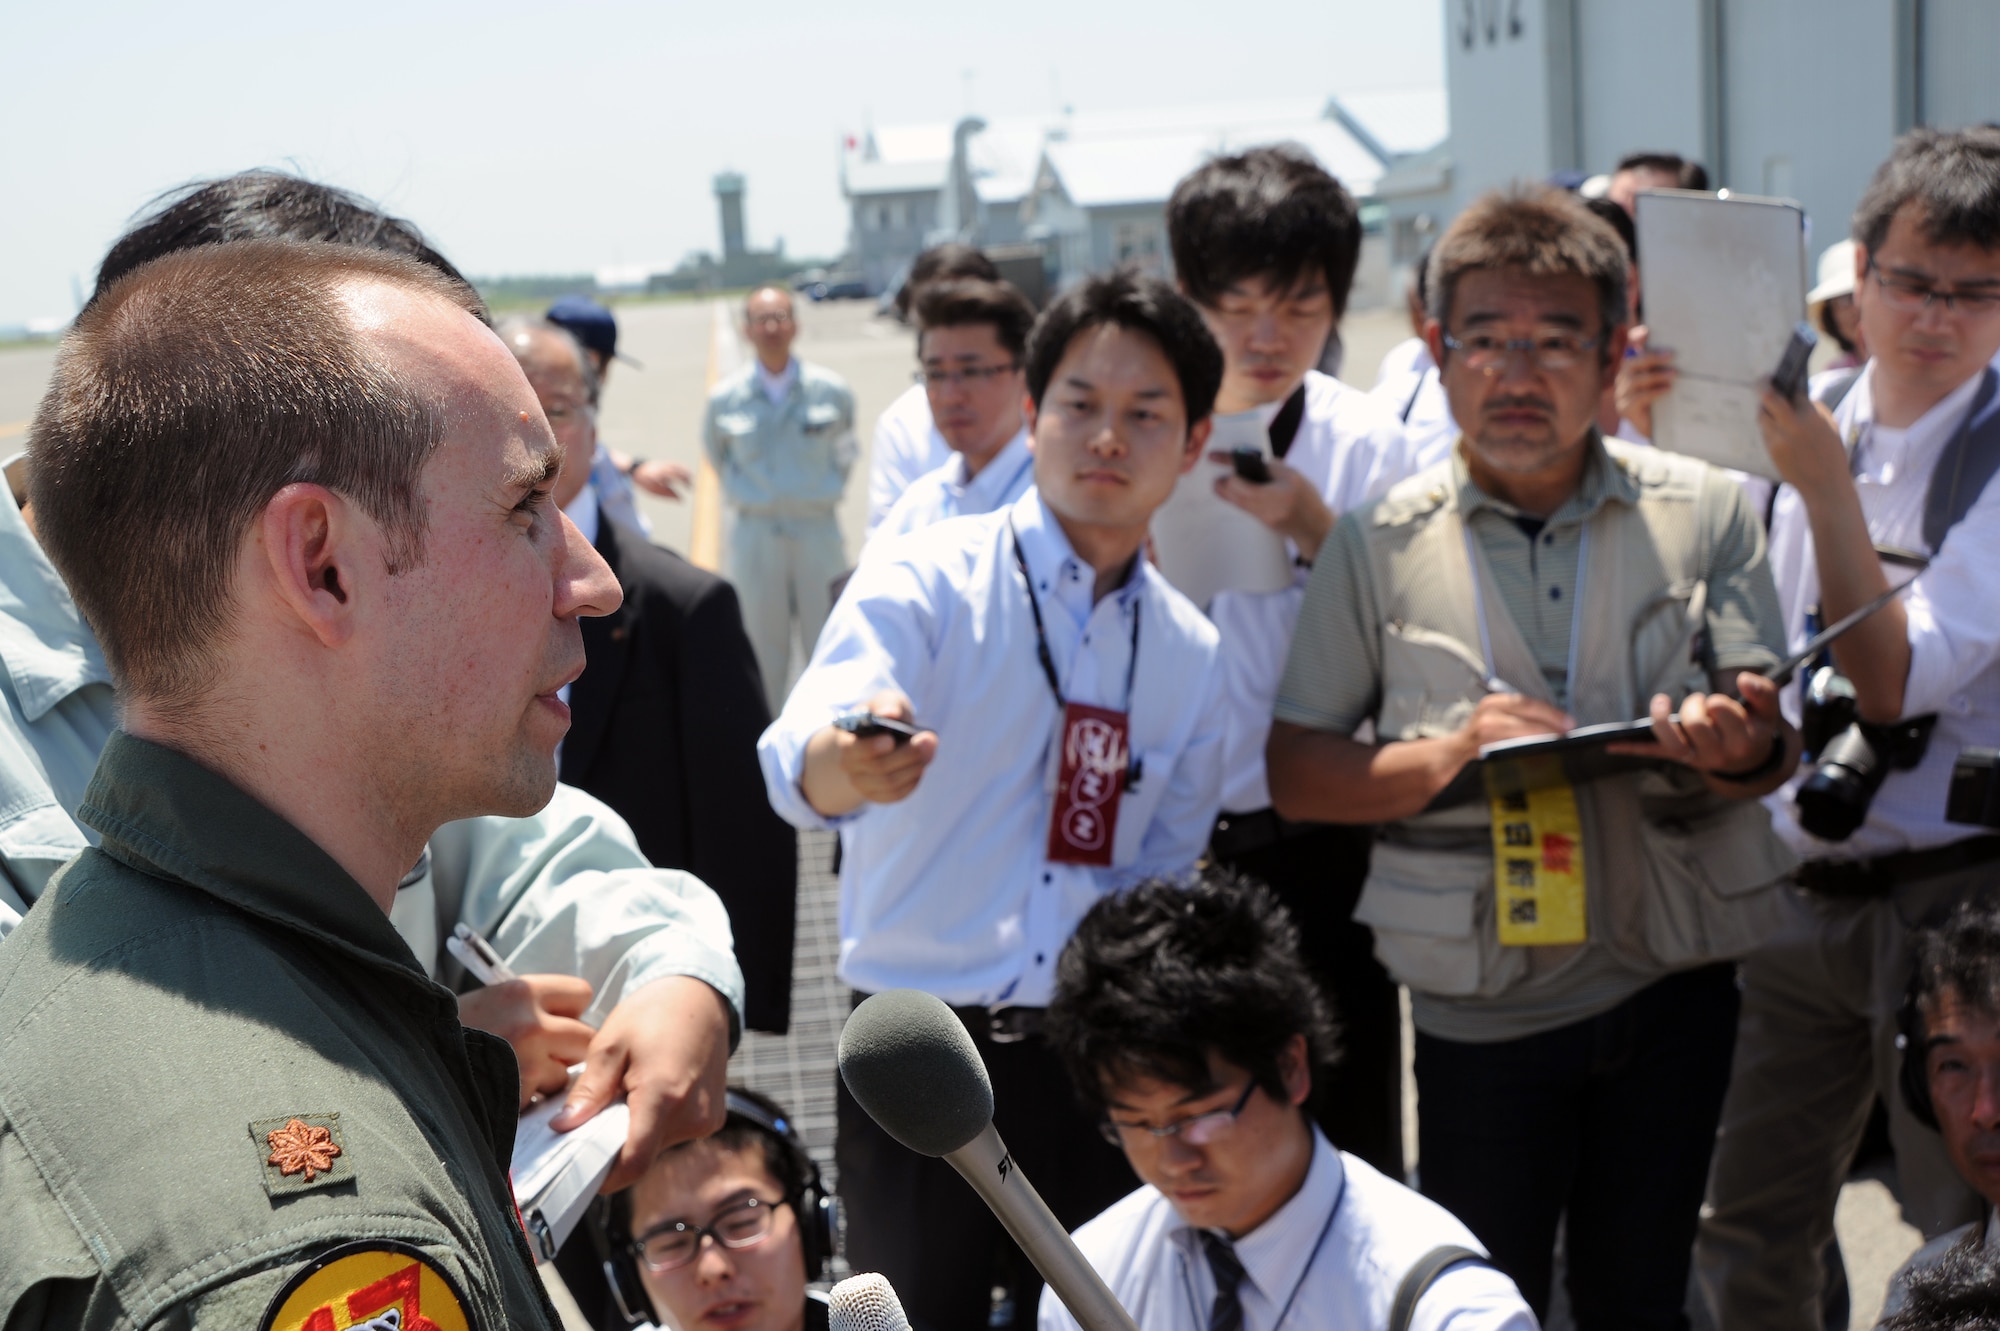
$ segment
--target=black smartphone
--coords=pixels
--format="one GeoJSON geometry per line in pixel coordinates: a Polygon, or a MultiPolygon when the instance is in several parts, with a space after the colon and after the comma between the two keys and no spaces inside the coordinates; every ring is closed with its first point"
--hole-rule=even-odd
{"type": "Polygon", "coordinates": [[[875,714],[864,710],[841,715],[832,723],[836,728],[865,739],[884,734],[892,735],[898,747],[919,734],[919,729],[908,722],[875,714]]]}
{"type": "Polygon", "coordinates": [[[1810,356],[1818,341],[1818,335],[1808,323],[1800,322],[1795,327],[1771,380],[1773,388],[1789,400],[1797,401],[1804,391],[1807,381],[1807,366],[1810,356]]]}
{"type": "Polygon", "coordinates": [[[1271,483],[1272,475],[1261,450],[1251,446],[1241,446],[1230,449],[1231,462],[1235,475],[1248,482],[1258,484],[1271,483]]]}

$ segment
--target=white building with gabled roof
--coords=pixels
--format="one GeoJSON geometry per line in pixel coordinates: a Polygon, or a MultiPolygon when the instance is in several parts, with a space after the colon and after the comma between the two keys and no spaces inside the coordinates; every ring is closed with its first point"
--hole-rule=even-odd
{"type": "Polygon", "coordinates": [[[1039,246],[1058,286],[1124,262],[1169,272],[1163,205],[1178,181],[1210,157],[1263,144],[1291,142],[1307,149],[1359,199],[1368,201],[1384,172],[1405,155],[1435,147],[1445,134],[1444,94],[1435,89],[1365,93],[1337,99],[1277,99],[1264,102],[992,119],[875,130],[847,141],[842,162],[843,188],[851,207],[853,263],[874,291],[898,285],[912,257],[927,245],[956,238],[990,248],[1027,244],[1039,246]]]}

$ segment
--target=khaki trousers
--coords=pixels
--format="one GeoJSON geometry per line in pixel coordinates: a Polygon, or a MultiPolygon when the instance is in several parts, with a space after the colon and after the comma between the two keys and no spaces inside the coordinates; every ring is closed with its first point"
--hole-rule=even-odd
{"type": "Polygon", "coordinates": [[[829,507],[823,513],[809,516],[775,516],[735,512],[729,541],[728,574],[736,589],[746,630],[759,664],[773,716],[781,712],[788,689],[793,632],[795,624],[804,658],[809,659],[828,615],[830,583],[847,568],[842,538],[833,510],[829,507]]]}
{"type": "Polygon", "coordinates": [[[1720,1331],[1821,1331],[1822,1252],[1833,1236],[1835,1203],[1877,1094],[1886,1105],[1905,1219],[1929,1239],[1981,1215],[1981,1200],[1954,1171],[1938,1135],[1912,1118],[1898,1090],[1897,1016],[1910,970],[1910,930],[2000,879],[2000,870],[1990,863],[1899,886],[1888,899],[1828,900],[1789,890],[1786,921],[1770,944],[1743,960],[1740,1027],[1695,1254],[1700,1282],[1720,1331]]]}

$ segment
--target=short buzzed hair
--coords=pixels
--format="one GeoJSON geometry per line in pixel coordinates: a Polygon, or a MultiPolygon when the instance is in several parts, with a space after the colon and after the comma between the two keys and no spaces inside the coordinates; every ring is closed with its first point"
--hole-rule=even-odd
{"type": "Polygon", "coordinates": [[[1604,330],[1608,332],[1626,321],[1628,254],[1620,237],[1570,193],[1541,186],[1520,186],[1487,193],[1460,214],[1437,243],[1430,257],[1427,286],[1430,318],[1447,325],[1460,277],[1472,270],[1512,270],[1534,277],[1573,275],[1589,279],[1597,289],[1604,330]]]}
{"type": "Polygon", "coordinates": [[[41,540],[101,643],[121,690],[163,704],[199,702],[212,678],[215,649],[228,628],[234,569],[245,533],[276,492],[293,482],[319,484],[350,498],[385,530],[392,574],[421,562],[425,521],[419,476],[446,431],[446,406],[400,379],[362,345],[341,302],[343,285],[376,280],[435,297],[478,317],[484,308],[470,288],[409,257],[344,245],[261,240],[202,246],[167,255],[124,275],[96,297],[63,341],[50,386],[31,425],[29,491],[41,540]]]}

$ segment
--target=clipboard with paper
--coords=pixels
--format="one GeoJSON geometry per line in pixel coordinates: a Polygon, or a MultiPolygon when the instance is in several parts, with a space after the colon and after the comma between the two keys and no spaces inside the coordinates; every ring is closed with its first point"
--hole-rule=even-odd
{"type": "Polygon", "coordinates": [[[1673,389],[1653,404],[1653,445],[1770,479],[1778,478],[1756,424],[1760,389],[1782,359],[1793,330],[1804,316],[1806,284],[1805,216],[1799,205],[1787,200],[1673,190],[1643,191],[1636,200],[1636,226],[1642,263],[1645,316],[1651,347],[1673,351],[1678,375],[1673,389]]]}
{"type": "MultiPolygon", "coordinates": [[[[1193,469],[1179,478],[1175,491],[1153,516],[1150,529],[1155,562],[1166,579],[1205,612],[1216,593],[1224,590],[1257,593],[1279,592],[1292,585],[1295,571],[1284,538],[1215,492],[1216,481],[1232,472],[1228,464],[1213,462],[1206,454],[1193,469]]],[[[1253,447],[1268,461],[1274,458],[1268,431],[1257,411],[1217,415],[1205,453],[1253,447]]]]}
{"type": "MultiPolygon", "coordinates": [[[[517,1127],[510,1171],[517,1204],[537,1265],[551,1261],[601,1187],[625,1145],[630,1130],[630,1112],[622,1096],[575,1129],[558,1133],[549,1125],[566,1103],[567,1090],[547,1097],[523,1113],[517,1127]]],[[[572,1089],[583,1065],[579,1065],[570,1069],[572,1089]]]]}
{"type": "MultiPolygon", "coordinates": [[[[1583,726],[1560,735],[1531,736],[1486,745],[1428,805],[1426,812],[1457,806],[1478,798],[1496,798],[1561,782],[1574,785],[1637,771],[1675,766],[1669,760],[1608,752],[1608,745],[1645,742],[1653,737],[1650,718],[1583,726]]],[[[1915,584],[1914,577],[1893,585],[1805,642],[1799,650],[1764,674],[1767,679],[1781,688],[1832,643],[1915,584]]]]}

